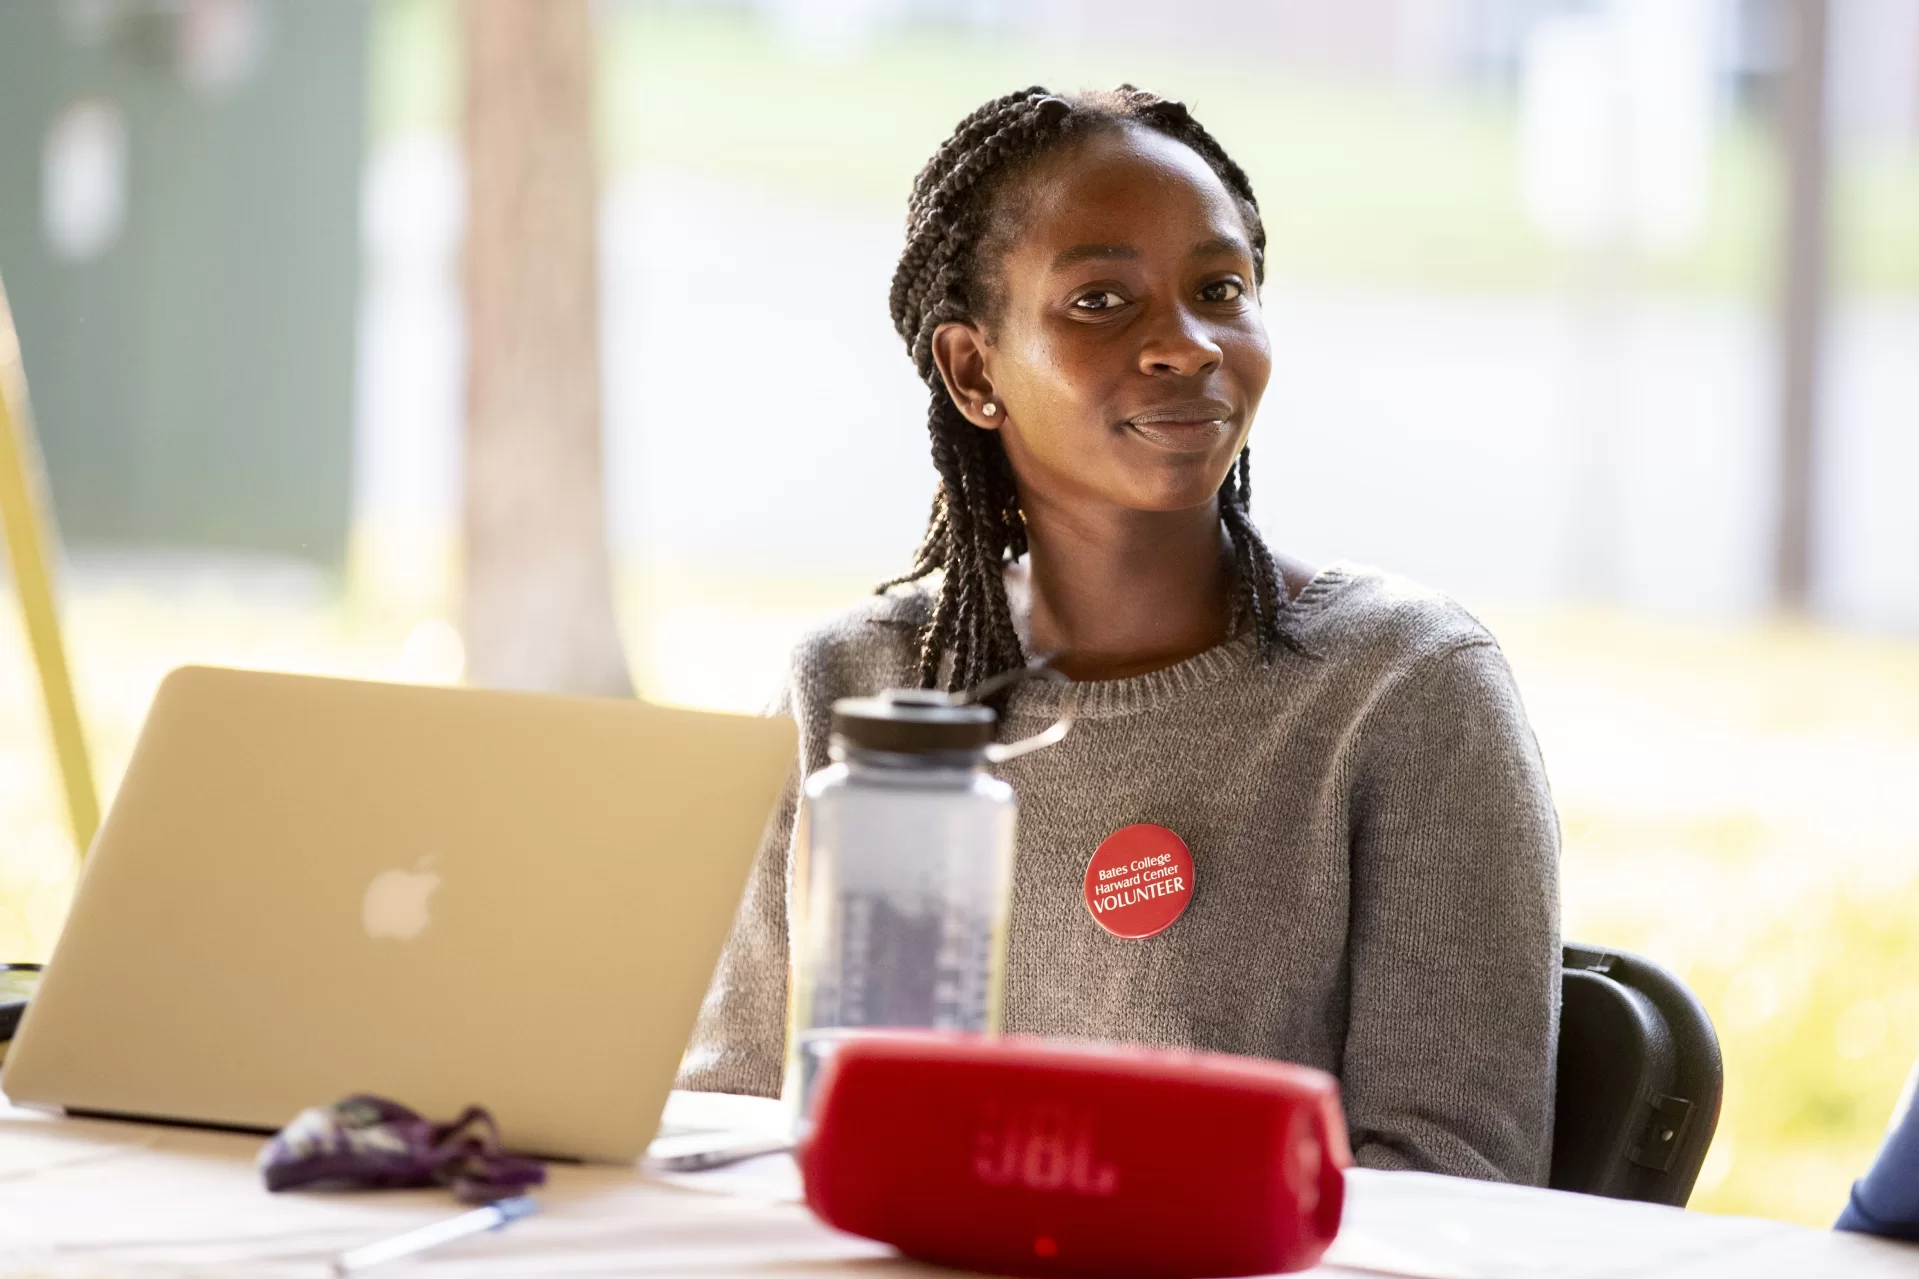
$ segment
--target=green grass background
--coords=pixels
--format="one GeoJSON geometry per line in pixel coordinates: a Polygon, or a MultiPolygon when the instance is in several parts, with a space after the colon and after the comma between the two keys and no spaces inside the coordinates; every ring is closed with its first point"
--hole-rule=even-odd
{"type": "MultiPolygon", "coordinates": [[[[986,42],[949,32],[893,34],[852,57],[829,59],[798,53],[746,16],[647,5],[607,7],[602,24],[603,141],[610,171],[659,167],[724,175],[853,203],[902,209],[913,173],[961,116],[990,96],[1036,82],[1067,90],[1130,81],[1186,101],[1248,171],[1261,198],[1274,273],[1390,288],[1461,290],[1546,290],[1563,287],[1573,266],[1526,219],[1519,192],[1516,113],[1510,100],[1487,93],[1413,89],[1279,71],[1229,58],[1197,58],[1137,49],[1070,49],[986,42]]],[[[1773,142],[1761,122],[1739,117],[1724,124],[1712,152],[1707,216],[1700,236],[1682,251],[1632,263],[1636,284],[1657,290],[1765,298],[1770,291],[1779,189],[1773,142]]],[[[1919,153],[1844,153],[1834,174],[1835,287],[1865,295],[1919,295],[1919,153]]],[[[458,72],[450,10],[442,0],[386,0],[378,12],[372,121],[376,133],[454,128],[458,72]]]]}

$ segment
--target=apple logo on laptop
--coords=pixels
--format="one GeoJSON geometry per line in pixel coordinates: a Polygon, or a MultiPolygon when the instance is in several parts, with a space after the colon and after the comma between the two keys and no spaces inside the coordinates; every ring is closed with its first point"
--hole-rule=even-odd
{"type": "Polygon", "coordinates": [[[405,941],[418,937],[430,923],[428,904],[430,896],[440,885],[441,877],[427,869],[433,859],[429,857],[421,860],[414,869],[390,869],[379,874],[368,885],[362,901],[362,923],[367,936],[405,941]]]}

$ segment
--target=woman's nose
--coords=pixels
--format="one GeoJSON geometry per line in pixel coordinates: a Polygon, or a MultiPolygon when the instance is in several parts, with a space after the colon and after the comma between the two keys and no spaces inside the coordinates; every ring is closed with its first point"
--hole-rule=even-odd
{"type": "Polygon", "coordinates": [[[1142,345],[1139,356],[1141,371],[1150,376],[1196,376],[1211,372],[1221,363],[1222,349],[1200,319],[1181,308],[1168,314],[1142,345]]]}

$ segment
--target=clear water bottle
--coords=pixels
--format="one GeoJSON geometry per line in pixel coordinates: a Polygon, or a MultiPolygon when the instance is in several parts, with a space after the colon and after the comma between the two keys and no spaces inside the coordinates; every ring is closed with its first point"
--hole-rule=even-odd
{"type": "Polygon", "coordinates": [[[893,690],[871,699],[842,699],[832,707],[831,765],[807,777],[795,868],[796,931],[785,1094],[798,1133],[803,1134],[819,1072],[836,1043],[851,1035],[904,1027],[992,1033],[998,1029],[1015,833],[1016,799],[1010,786],[985,772],[985,764],[1013,753],[992,745],[997,715],[989,708],[935,692],[893,690]]]}

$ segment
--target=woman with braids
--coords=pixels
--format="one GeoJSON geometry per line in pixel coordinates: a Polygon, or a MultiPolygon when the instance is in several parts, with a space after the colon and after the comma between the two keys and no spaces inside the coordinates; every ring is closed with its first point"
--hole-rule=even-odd
{"type": "MultiPolygon", "coordinates": [[[[940,481],[926,534],[908,573],[804,641],[794,657],[785,702],[802,727],[802,774],[824,765],[832,701],[901,685],[965,689],[1046,653],[1069,682],[1025,681],[1005,698],[1003,736],[1037,732],[1072,698],[1078,721],[1065,742],[1001,766],[1021,801],[1003,1013],[1007,1031],[1182,1046],[1309,1063],[1340,1078],[1359,1164],[1541,1182],[1549,1162],[1559,976],[1556,821],[1539,755],[1504,659],[1488,632],[1447,599],[1377,571],[1339,563],[1316,570],[1267,548],[1251,519],[1249,434],[1271,366],[1259,299],[1265,232],[1248,178],[1182,105],[1130,88],[1066,98],[1037,87],[992,100],[964,119],[916,178],[891,303],[894,322],[931,394],[927,428],[940,481]],[[1140,822],[1169,828],[1189,848],[1194,880],[1182,914],[1150,937],[1125,938],[1103,928],[1082,890],[1090,857],[1111,833],[1140,822]]],[[[775,1095],[780,1088],[787,981],[787,882],[798,787],[791,789],[767,839],[682,1071],[682,1087],[775,1095]]]]}

